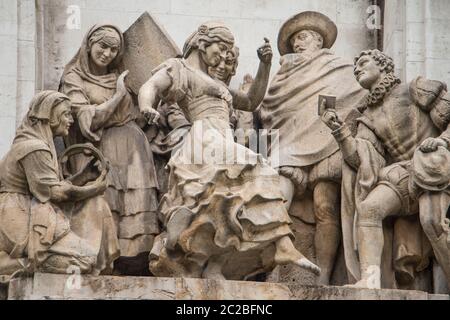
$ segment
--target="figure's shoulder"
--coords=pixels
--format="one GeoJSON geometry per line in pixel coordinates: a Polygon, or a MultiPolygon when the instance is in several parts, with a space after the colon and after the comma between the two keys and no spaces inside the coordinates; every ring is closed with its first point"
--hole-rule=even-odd
{"type": "Polygon", "coordinates": [[[166,69],[173,70],[173,69],[178,70],[182,68],[183,68],[182,58],[170,58],[162,63],[158,66],[152,71],[153,74],[162,69],[166,69]]]}
{"type": "Polygon", "coordinates": [[[440,81],[427,79],[423,77],[419,76],[410,82],[408,88],[409,93],[414,103],[422,108],[427,109],[441,94],[443,90],[447,90],[446,84],[440,81]]]}
{"type": "Polygon", "coordinates": [[[34,152],[41,151],[51,154],[51,152],[50,148],[44,141],[36,139],[30,139],[30,140],[19,142],[13,145],[11,151],[17,161],[19,161],[28,155],[34,152]]]}
{"type": "Polygon", "coordinates": [[[65,85],[69,84],[73,86],[74,85],[79,86],[83,86],[84,81],[80,74],[78,73],[73,69],[72,69],[65,73],[64,73],[61,79],[61,84],[65,85]]]}

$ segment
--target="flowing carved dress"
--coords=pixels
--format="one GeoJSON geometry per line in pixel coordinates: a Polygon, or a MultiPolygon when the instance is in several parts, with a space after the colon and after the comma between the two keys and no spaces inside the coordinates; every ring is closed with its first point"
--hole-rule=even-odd
{"type": "Polygon", "coordinates": [[[234,141],[229,121],[230,109],[232,102],[231,94],[226,86],[202,72],[191,68],[181,59],[170,59],[158,68],[158,72],[166,72],[172,83],[161,98],[168,104],[177,103],[187,116],[192,126],[183,144],[171,158],[168,164],[170,171],[168,192],[163,198],[160,205],[160,212],[165,223],[181,208],[189,210],[194,215],[190,226],[179,235],[178,246],[185,258],[201,268],[212,255],[228,252],[242,252],[254,249],[263,249],[269,244],[286,235],[292,235],[289,225],[291,221],[285,208],[279,186],[279,176],[262,157],[234,141]]]}
{"type": "Polygon", "coordinates": [[[113,114],[99,130],[92,132],[90,127],[96,111],[96,106],[108,101],[115,94],[118,75],[115,71],[103,76],[92,75],[89,71],[86,43],[90,35],[96,30],[94,26],[88,34],[79,52],[66,68],[61,83],[61,91],[72,99],[75,121],[68,140],[68,144],[91,142],[97,145],[112,166],[108,176],[108,188],[105,195],[111,209],[117,216],[121,256],[132,257],[145,252],[149,252],[152,247],[154,236],[159,233],[158,217],[156,212],[158,204],[157,195],[158,184],[152,152],[145,134],[135,121],[139,114],[139,110],[133,103],[130,95],[125,96],[113,114]]]}

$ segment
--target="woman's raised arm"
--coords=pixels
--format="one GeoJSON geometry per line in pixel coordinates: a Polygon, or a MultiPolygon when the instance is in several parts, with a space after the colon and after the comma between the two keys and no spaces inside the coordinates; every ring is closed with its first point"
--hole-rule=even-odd
{"type": "Polygon", "coordinates": [[[159,112],[157,112],[155,108],[159,102],[161,97],[172,84],[172,80],[164,68],[157,72],[140,88],[138,97],[139,107],[141,112],[150,124],[157,124],[160,117],[159,112]]]}

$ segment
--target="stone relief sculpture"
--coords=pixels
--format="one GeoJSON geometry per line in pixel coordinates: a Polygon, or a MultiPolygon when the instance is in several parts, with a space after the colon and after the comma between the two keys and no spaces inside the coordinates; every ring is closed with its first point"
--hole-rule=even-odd
{"type": "Polygon", "coordinates": [[[107,168],[101,168],[102,173],[95,179],[96,169],[87,166],[84,171],[68,180],[62,180],[58,166],[58,161],[53,141],[54,137],[67,135],[70,127],[73,123],[70,99],[65,95],[55,91],[42,91],[34,97],[27,114],[17,132],[11,148],[0,164],[0,275],[12,275],[25,272],[69,273],[74,271],[96,275],[110,271],[112,263],[119,255],[118,240],[111,212],[105,200],[101,196],[107,188],[106,178],[107,168]]]}
{"type": "MultiPolygon", "coordinates": [[[[332,53],[331,48],[337,37],[337,26],[327,17],[321,13],[308,11],[299,13],[286,21],[280,29],[278,37],[278,47],[281,57],[281,67],[272,80],[267,94],[261,106],[260,114],[262,127],[279,133],[279,172],[281,179],[283,196],[287,200],[285,208],[290,209],[292,201],[296,198],[308,197],[307,190],[312,198],[314,219],[316,224],[314,244],[317,263],[322,271],[319,280],[319,284],[328,284],[329,282],[341,236],[339,218],[339,189],[341,178],[341,156],[338,145],[329,135],[318,114],[317,101],[319,93],[336,96],[336,112],[344,119],[351,117],[354,106],[365,94],[353,77],[352,64],[332,53]]],[[[292,207],[289,214],[302,219],[308,212],[307,207],[296,211],[292,207]]]]}
{"type": "MultiPolygon", "coordinates": [[[[152,247],[154,236],[160,232],[156,212],[158,203],[157,194],[158,185],[153,156],[145,135],[136,122],[140,114],[125,86],[124,81],[126,71],[119,76],[116,68],[124,52],[123,35],[117,27],[110,25],[96,25],[88,31],[78,52],[65,68],[61,81],[60,91],[69,96],[73,104],[75,123],[66,140],[67,145],[83,142],[90,142],[99,148],[110,163],[111,168],[107,178],[108,188],[105,196],[117,222],[121,253],[121,257],[115,262],[115,270],[121,274],[142,275],[148,273],[147,258],[152,247]]],[[[83,160],[75,160],[73,166],[77,171],[83,164],[83,160]]]]}
{"type": "MultiPolygon", "coordinates": [[[[242,130],[237,134],[236,134],[238,141],[248,147],[250,142],[251,136],[254,132],[253,130],[258,129],[257,120],[254,116],[258,114],[259,109],[258,108],[253,112],[254,113],[240,110],[235,110],[236,115],[236,130],[242,130]],[[240,135],[243,135],[243,140],[242,138],[240,135]],[[242,139],[242,142],[239,141],[242,139]]],[[[244,93],[248,93],[248,91],[255,80],[253,78],[250,74],[246,74],[244,77],[242,82],[239,87],[239,90],[244,93]]]]}
{"type": "Polygon", "coordinates": [[[435,257],[450,281],[449,221],[446,217],[450,202],[448,191],[449,179],[449,144],[450,100],[445,83],[419,77],[407,84],[402,84],[393,72],[394,64],[391,58],[377,50],[362,51],[355,61],[354,75],[361,86],[370,92],[361,109],[362,115],[358,120],[357,137],[352,137],[348,127],[333,110],[328,109],[322,118],[332,132],[341,149],[345,161],[343,169],[342,217],[347,265],[349,272],[357,282],[354,286],[381,288],[382,266],[382,254],[384,242],[383,223],[388,217],[398,217],[394,230],[392,255],[397,281],[409,280],[426,267],[431,253],[424,242],[428,239],[435,257]],[[427,236],[422,238],[422,231],[427,236]],[[353,225],[357,229],[352,232],[353,225]]]}
{"type": "Polygon", "coordinates": [[[361,51],[352,64],[334,54],[331,49],[337,38],[337,26],[321,12],[300,12],[286,21],[279,30],[278,45],[281,66],[268,87],[273,53],[268,39],[256,50],[260,63],[254,79],[248,74],[238,91],[228,88],[238,66],[239,51],[229,27],[220,22],[205,22],[185,41],[182,54],[165,30],[146,12],[123,34],[119,28],[109,24],[95,25],[87,33],[77,53],[64,69],[58,91],[42,91],[35,96],[8,153],[0,162],[0,275],[8,279],[37,272],[63,274],[124,275],[283,282],[278,266],[291,266],[302,284],[305,270],[308,284],[331,285],[333,276],[355,288],[394,288],[432,291],[430,278],[433,265],[443,273],[450,288],[450,96],[444,83],[419,77],[405,85],[394,75],[394,60],[378,50],[361,51]],[[269,130],[269,138],[280,138],[268,152],[279,152],[278,164],[275,168],[261,155],[249,149],[249,136],[236,136],[236,129],[254,129],[258,125],[269,130]],[[54,137],[64,137],[67,151],[57,157],[54,137]],[[316,233],[305,236],[295,226],[296,219],[304,222],[316,233]],[[320,95],[335,96],[335,106],[319,99],[320,95]],[[302,242],[313,245],[312,253],[303,251],[302,242]],[[337,268],[336,261],[341,239],[343,250],[337,268]],[[133,65],[133,79],[128,78],[127,66],[133,65]],[[150,72],[150,68],[169,57],[166,61],[150,72]]]}
{"type": "MultiPolygon", "coordinates": [[[[153,274],[223,279],[222,268],[225,253],[254,250],[269,253],[267,265],[293,263],[317,273],[319,269],[296,250],[291,241],[292,232],[289,228],[290,220],[283,204],[283,198],[278,190],[279,182],[277,173],[260,157],[241,145],[235,143],[229,131],[229,114],[233,99],[245,99],[236,104],[245,110],[252,111],[262,100],[266,88],[260,84],[251,90],[248,98],[232,94],[222,82],[215,80],[208,75],[208,67],[217,66],[234,45],[234,38],[229,29],[220,23],[210,22],[202,25],[186,41],[183,51],[184,59],[171,59],[162,65],[141,89],[139,95],[139,106],[150,122],[157,122],[160,114],[153,108],[161,98],[167,104],[177,103],[192,122],[192,126],[182,146],[171,158],[168,164],[170,171],[168,192],[161,201],[160,207],[162,219],[167,230],[165,241],[156,242],[151,255],[150,268],[153,274]],[[255,163],[240,164],[235,157],[232,164],[227,164],[224,153],[218,152],[217,145],[223,145],[225,150],[234,150],[234,155],[241,154],[247,159],[254,159],[255,163]],[[208,156],[195,159],[197,152],[192,153],[190,148],[215,151],[208,156]]],[[[259,71],[268,75],[269,61],[260,65],[259,71]]],[[[260,53],[264,56],[271,56],[271,50],[267,47],[260,53]]]]}

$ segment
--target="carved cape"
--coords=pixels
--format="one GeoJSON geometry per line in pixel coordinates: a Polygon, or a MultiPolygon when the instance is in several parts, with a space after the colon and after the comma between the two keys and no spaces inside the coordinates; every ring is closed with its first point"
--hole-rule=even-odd
{"type": "Polygon", "coordinates": [[[346,119],[355,104],[364,97],[364,92],[355,79],[353,73],[353,65],[341,58],[336,56],[328,49],[321,49],[308,58],[303,57],[298,54],[287,54],[281,58],[281,68],[273,78],[266,96],[261,106],[261,121],[264,129],[279,129],[279,138],[280,166],[306,166],[314,164],[338,151],[338,145],[329,133],[329,129],[323,124],[318,115],[318,94],[337,95],[336,108],[341,119],[346,119]]]}

